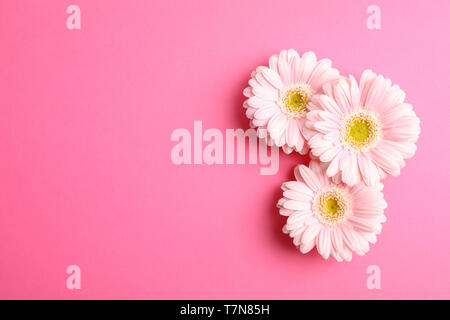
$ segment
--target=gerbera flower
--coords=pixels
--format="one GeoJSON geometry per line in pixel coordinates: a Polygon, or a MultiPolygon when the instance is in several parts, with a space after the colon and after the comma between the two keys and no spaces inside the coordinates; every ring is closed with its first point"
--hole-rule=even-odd
{"type": "Polygon", "coordinates": [[[308,113],[304,133],[308,140],[313,155],[319,157],[322,162],[328,162],[327,175],[350,185],[354,185],[363,180],[367,185],[372,185],[378,182],[388,174],[397,176],[405,164],[404,159],[412,157],[416,150],[416,144],[420,131],[419,120],[410,104],[404,103],[405,93],[396,85],[391,85],[391,80],[375,74],[371,70],[366,70],[362,74],[359,85],[351,75],[349,79],[342,78],[338,81],[324,85],[325,94],[315,96],[309,106],[313,110],[308,113]]]}
{"type": "Polygon", "coordinates": [[[335,184],[325,173],[326,167],[313,159],[308,167],[303,165],[297,166],[294,171],[296,180],[283,183],[282,187],[283,193],[283,198],[279,200],[278,205],[281,215],[287,216],[287,223],[283,228],[283,232],[289,234],[295,244],[302,253],[306,253],[315,247],[321,256],[326,259],[332,256],[338,261],[351,261],[353,252],[362,256],[369,251],[369,243],[375,243],[377,234],[381,232],[381,223],[387,221],[383,211],[387,206],[381,191],[384,186],[380,183],[370,186],[360,183],[352,187],[342,184],[335,184]]]}
{"type": "Polygon", "coordinates": [[[248,99],[244,102],[247,117],[251,120],[249,125],[253,128],[258,128],[257,133],[260,138],[265,138],[268,144],[282,147],[285,152],[289,153],[295,150],[305,155],[309,148],[302,133],[302,128],[305,122],[309,104],[314,95],[322,93],[322,85],[338,78],[339,72],[331,67],[331,62],[328,58],[317,61],[314,52],[305,52],[301,58],[295,50],[291,49],[269,57],[269,67],[261,66],[252,73],[249,85],[243,92],[248,99]]]}

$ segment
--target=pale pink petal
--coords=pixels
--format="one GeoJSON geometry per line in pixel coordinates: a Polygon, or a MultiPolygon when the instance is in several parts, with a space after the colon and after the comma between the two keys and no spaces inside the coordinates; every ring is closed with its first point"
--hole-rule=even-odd
{"type": "Polygon", "coordinates": [[[293,152],[294,150],[294,148],[290,147],[286,144],[282,145],[282,150],[287,154],[289,154],[293,152]]]}
{"type": "Polygon", "coordinates": [[[291,71],[290,68],[288,61],[288,57],[287,52],[288,51],[284,50],[280,53],[278,60],[278,68],[281,80],[286,87],[292,83],[291,71]]]}
{"type": "Polygon", "coordinates": [[[310,147],[315,149],[320,148],[326,148],[326,150],[333,147],[331,146],[333,146],[331,141],[327,140],[324,139],[324,135],[322,134],[316,134],[316,135],[310,138],[308,142],[309,142],[310,147]]]}
{"type": "Polygon", "coordinates": [[[311,73],[308,82],[313,90],[316,92],[321,93],[323,85],[330,82],[337,80],[339,76],[339,72],[335,69],[331,69],[331,61],[328,59],[323,59],[318,61],[315,67],[311,73]]]}
{"type": "Polygon", "coordinates": [[[247,118],[251,119],[253,118],[255,113],[257,110],[257,109],[249,107],[249,108],[246,109],[246,114],[247,118]]]}
{"type": "Polygon", "coordinates": [[[335,261],[342,262],[344,259],[343,258],[333,246],[332,245],[331,252],[331,256],[335,258],[337,260],[335,261]]]}
{"type": "Polygon", "coordinates": [[[260,108],[269,106],[273,106],[274,102],[274,101],[269,100],[265,100],[260,97],[256,96],[251,96],[247,101],[248,105],[251,107],[256,108],[260,108]]]}
{"type": "Polygon", "coordinates": [[[384,140],[383,143],[390,146],[399,152],[402,156],[404,159],[410,158],[414,155],[417,149],[417,146],[412,142],[399,142],[387,140],[384,140]]]}
{"type": "Polygon", "coordinates": [[[350,89],[349,84],[346,79],[341,79],[334,87],[334,96],[336,100],[336,103],[344,109],[344,112],[351,112],[353,108],[353,106],[351,100],[350,89]]]}
{"type": "MultiPolygon", "coordinates": [[[[301,236],[306,229],[307,226],[304,226],[293,230],[291,230],[287,232],[291,238],[294,238],[300,235],[299,240],[301,239],[301,236]]],[[[297,246],[301,243],[295,243],[296,247],[297,246]]],[[[286,229],[287,231],[287,228],[286,229]]]]}
{"type": "Polygon", "coordinates": [[[269,119],[269,118],[261,120],[255,119],[252,120],[252,124],[254,125],[253,128],[258,127],[263,127],[267,126],[269,119]]]}
{"type": "MultiPolygon", "coordinates": [[[[331,122],[332,123],[338,126],[340,126],[342,120],[339,116],[334,113],[326,112],[328,111],[319,110],[318,113],[319,117],[325,121],[331,122]]],[[[315,121],[319,121],[321,120],[317,120],[315,121]]]]}
{"type": "Polygon", "coordinates": [[[321,185],[320,181],[313,171],[309,168],[303,165],[300,165],[299,170],[302,177],[305,182],[313,191],[318,190],[320,189],[321,185]]]}
{"type": "Polygon", "coordinates": [[[374,233],[366,232],[360,232],[360,234],[366,241],[370,243],[375,244],[377,240],[376,235],[374,233]]]}
{"type": "Polygon", "coordinates": [[[300,154],[304,155],[308,153],[309,149],[309,148],[308,144],[304,143],[303,139],[299,139],[299,142],[302,141],[302,143],[297,143],[297,144],[295,148],[300,154]]]}
{"type": "Polygon", "coordinates": [[[349,76],[350,86],[350,103],[353,108],[358,108],[361,106],[360,103],[361,96],[360,92],[360,88],[359,88],[357,83],[355,79],[352,75],[349,76]]]}
{"type": "Polygon", "coordinates": [[[332,143],[335,145],[341,144],[340,143],[340,131],[338,130],[327,133],[323,137],[323,139],[332,143]]]}
{"type": "Polygon", "coordinates": [[[274,87],[280,90],[283,88],[283,84],[281,79],[278,73],[277,73],[271,69],[264,67],[265,68],[261,69],[261,73],[268,82],[274,87]]]}
{"type": "MultiPolygon", "coordinates": [[[[298,212],[297,210],[297,212],[289,216],[287,220],[287,224],[290,225],[294,225],[299,224],[303,225],[306,219],[312,215],[312,213],[310,212],[298,212]]],[[[291,230],[293,230],[292,228],[291,230]]]]}
{"type": "Polygon", "coordinates": [[[400,168],[399,159],[394,156],[396,155],[392,155],[387,152],[384,148],[377,147],[371,150],[371,154],[374,164],[381,168],[388,173],[392,175],[397,176],[400,172],[400,168]]]}
{"type": "Polygon", "coordinates": [[[279,75],[278,64],[278,59],[279,55],[277,54],[273,54],[269,59],[269,68],[279,75]]]}
{"type": "Polygon", "coordinates": [[[342,230],[343,238],[344,242],[349,249],[353,251],[356,251],[360,249],[359,244],[358,238],[357,238],[356,234],[353,229],[345,225],[343,225],[341,229],[342,230]]]}
{"type": "Polygon", "coordinates": [[[383,76],[379,75],[374,81],[371,86],[369,90],[364,108],[368,110],[372,110],[376,111],[382,107],[382,103],[385,98],[386,94],[388,94],[389,89],[391,85],[390,80],[384,78],[383,76]]]}
{"type": "Polygon", "coordinates": [[[287,125],[287,121],[288,121],[285,115],[281,113],[279,113],[275,115],[269,120],[267,127],[268,131],[273,138],[275,139],[281,135],[285,130],[287,125]]]}
{"type": "Polygon", "coordinates": [[[380,177],[376,167],[366,154],[362,153],[361,153],[357,155],[358,161],[358,163],[361,174],[363,179],[367,185],[372,185],[379,182],[380,181],[380,177]]]}
{"type": "Polygon", "coordinates": [[[320,160],[324,162],[328,162],[332,161],[335,157],[342,152],[342,147],[338,145],[329,149],[320,156],[320,160]]]}
{"type": "Polygon", "coordinates": [[[352,253],[350,249],[346,246],[344,246],[344,249],[342,253],[341,254],[341,255],[345,261],[350,262],[352,259],[352,253]]]}
{"type": "Polygon", "coordinates": [[[356,252],[358,253],[357,254],[361,255],[361,256],[367,253],[369,250],[370,249],[369,244],[367,240],[365,240],[365,238],[361,236],[359,232],[355,232],[357,238],[359,243],[360,250],[356,252]]]}
{"type": "Polygon", "coordinates": [[[323,227],[320,232],[316,241],[316,244],[319,254],[321,254],[326,261],[329,257],[331,253],[331,242],[330,229],[327,227],[323,227]]]}
{"type": "Polygon", "coordinates": [[[288,60],[291,65],[293,61],[296,58],[300,58],[300,57],[297,51],[291,48],[291,49],[288,50],[288,60]]]}
{"type": "Polygon", "coordinates": [[[287,200],[283,205],[284,208],[292,210],[306,210],[310,209],[310,204],[309,206],[306,202],[294,200],[287,200]]]}
{"type": "Polygon", "coordinates": [[[279,211],[280,215],[287,216],[289,216],[293,214],[293,213],[297,211],[288,209],[283,208],[279,208],[281,209],[279,211]]]}
{"type": "Polygon", "coordinates": [[[300,136],[300,131],[298,125],[298,120],[294,119],[289,119],[288,122],[288,126],[286,134],[286,138],[288,146],[292,147],[296,145],[300,136]]]}
{"type": "Polygon", "coordinates": [[[316,64],[317,60],[315,54],[311,51],[307,52],[305,52],[302,56],[300,63],[300,67],[299,69],[301,74],[299,82],[303,83],[307,83],[310,76],[316,64]]]}
{"type": "Polygon", "coordinates": [[[311,198],[313,195],[313,193],[310,188],[307,187],[303,182],[295,181],[289,181],[282,184],[288,188],[300,193],[307,195],[309,195],[311,198]]]}
{"type": "Polygon", "coordinates": [[[305,226],[295,230],[299,233],[293,237],[293,242],[295,246],[300,246],[301,244],[301,239],[302,235],[304,232],[306,228],[306,226],[305,226]]]}
{"type": "Polygon", "coordinates": [[[376,78],[376,74],[371,70],[365,70],[362,74],[360,80],[360,86],[359,84],[360,90],[361,104],[362,106],[366,105],[366,102],[368,94],[373,82],[376,78]]]}
{"type": "Polygon", "coordinates": [[[335,228],[331,228],[331,238],[333,246],[336,250],[336,252],[340,254],[341,255],[344,250],[343,237],[342,232],[340,228],[334,227],[335,228]]]}
{"type": "Polygon", "coordinates": [[[329,97],[325,95],[322,95],[318,96],[314,96],[313,99],[313,103],[318,104],[325,110],[331,113],[335,113],[338,117],[342,117],[344,113],[342,108],[333,100],[329,97]]]}
{"type": "Polygon", "coordinates": [[[253,95],[251,87],[246,87],[243,91],[244,96],[248,98],[252,97],[253,95]]]}
{"type": "Polygon", "coordinates": [[[373,232],[374,230],[374,226],[371,222],[370,219],[364,218],[360,216],[353,216],[348,219],[348,221],[352,224],[354,228],[357,228],[363,231],[368,232],[373,232]]]}
{"type": "Polygon", "coordinates": [[[326,173],[328,177],[332,177],[338,174],[340,166],[340,162],[343,155],[346,151],[342,150],[342,151],[337,153],[331,161],[326,171],[326,173]]]}
{"type": "Polygon", "coordinates": [[[293,83],[300,83],[302,74],[301,65],[301,59],[298,55],[294,57],[293,58],[291,62],[292,76],[291,74],[293,83]]]}
{"type": "Polygon", "coordinates": [[[322,226],[319,222],[317,222],[309,226],[303,234],[302,239],[302,243],[308,243],[315,240],[317,236],[323,227],[322,226]]]}
{"type": "Polygon", "coordinates": [[[308,243],[304,243],[304,241],[299,248],[302,253],[305,254],[312,250],[314,248],[315,244],[315,238],[308,243]]]}
{"type": "Polygon", "coordinates": [[[275,115],[275,114],[280,113],[279,108],[278,108],[274,105],[275,106],[262,107],[264,108],[257,109],[257,110],[254,114],[254,118],[258,120],[263,120],[268,119],[275,115]]]}
{"type": "Polygon", "coordinates": [[[324,175],[323,174],[323,169],[319,163],[320,162],[314,161],[310,161],[309,167],[318,179],[322,187],[328,183],[328,180],[326,176],[324,175]]]}
{"type": "Polygon", "coordinates": [[[254,79],[249,79],[249,83],[252,88],[252,93],[260,98],[264,100],[275,101],[278,99],[278,90],[269,85],[263,85],[254,79]]]}
{"type": "Polygon", "coordinates": [[[342,157],[341,162],[342,178],[343,182],[350,186],[352,186],[356,184],[360,179],[360,175],[357,161],[356,156],[353,152],[345,152],[342,157]]]}
{"type": "Polygon", "coordinates": [[[338,124],[333,122],[327,121],[317,121],[319,122],[314,122],[314,129],[315,129],[320,132],[326,134],[340,130],[338,124]]]}
{"type": "Polygon", "coordinates": [[[309,202],[311,201],[311,197],[308,195],[304,195],[306,194],[302,193],[292,190],[287,190],[283,192],[283,196],[289,199],[301,201],[305,202],[309,202]]]}
{"type": "Polygon", "coordinates": [[[271,134],[271,138],[275,141],[275,145],[279,147],[284,146],[282,145],[286,144],[286,137],[287,121],[286,124],[283,128],[282,133],[276,132],[273,134],[271,134]]]}

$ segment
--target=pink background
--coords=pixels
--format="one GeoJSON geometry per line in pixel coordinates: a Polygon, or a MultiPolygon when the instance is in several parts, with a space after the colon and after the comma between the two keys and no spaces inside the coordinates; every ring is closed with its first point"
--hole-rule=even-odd
{"type": "Polygon", "coordinates": [[[211,299],[408,298],[450,298],[449,165],[450,115],[449,0],[431,1],[324,1],[239,1],[116,1],[104,0],[38,1],[0,1],[0,272],[0,298],[80,298],[211,299]],[[281,197],[280,184],[293,177],[294,165],[309,161],[300,155],[281,156],[278,175],[260,176],[260,165],[174,165],[170,160],[172,130],[180,127],[193,131],[193,120],[203,120],[203,128],[247,128],[242,93],[251,72],[258,65],[267,64],[269,56],[291,46],[301,52],[313,49],[320,58],[329,57],[342,73],[359,75],[367,67],[388,77],[403,88],[423,123],[416,156],[408,162],[400,177],[385,179],[385,196],[388,202],[387,221],[378,242],[365,257],[355,256],[352,263],[325,261],[315,252],[304,256],[295,250],[289,238],[280,232],[285,218],[279,216],[274,204],[281,197]],[[82,290],[66,290],[66,266],[78,264],[82,271],[82,290]],[[81,30],[66,29],[66,7],[71,4],[80,5],[82,14],[81,30]],[[381,7],[381,31],[366,29],[366,9],[371,3],[381,7]],[[366,268],[373,263],[381,268],[381,290],[366,289],[366,268]]]}

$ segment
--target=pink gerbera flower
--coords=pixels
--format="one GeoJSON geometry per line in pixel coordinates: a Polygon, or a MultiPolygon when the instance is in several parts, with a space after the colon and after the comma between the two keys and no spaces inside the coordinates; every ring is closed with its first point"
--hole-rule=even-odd
{"type": "Polygon", "coordinates": [[[313,155],[319,157],[322,162],[328,163],[327,176],[352,186],[363,180],[367,185],[374,185],[388,174],[397,176],[405,164],[404,159],[412,157],[416,150],[416,144],[420,131],[419,120],[410,104],[404,103],[405,93],[396,85],[391,85],[391,80],[375,74],[371,70],[367,70],[362,73],[359,85],[351,75],[349,79],[342,78],[338,81],[324,85],[324,95],[316,95],[309,106],[311,110],[308,114],[304,132],[308,140],[313,155]]]}
{"type": "Polygon", "coordinates": [[[308,110],[308,106],[313,96],[322,92],[322,86],[326,83],[337,79],[340,73],[331,67],[331,62],[328,58],[317,61],[314,52],[305,52],[301,58],[295,50],[291,49],[269,57],[269,67],[261,66],[254,71],[249,82],[250,87],[244,89],[244,95],[249,98],[244,102],[247,117],[251,119],[250,124],[252,128],[258,128],[258,136],[267,139],[267,144],[281,146],[285,152],[289,153],[295,150],[303,154],[307,152],[309,148],[302,133],[302,129],[306,120],[306,114],[308,110]]]}
{"type": "Polygon", "coordinates": [[[318,161],[312,160],[308,168],[303,165],[297,166],[294,170],[296,181],[285,182],[282,186],[283,198],[279,200],[278,205],[281,215],[287,216],[287,223],[283,228],[283,232],[289,234],[295,244],[302,253],[307,253],[316,246],[319,253],[324,259],[328,259],[331,255],[338,261],[351,261],[353,252],[363,255],[369,251],[369,243],[375,243],[377,234],[381,232],[381,223],[387,221],[383,211],[387,206],[381,191],[384,186],[380,183],[371,186],[361,183],[352,187],[342,184],[335,184],[325,173],[325,166],[321,166],[318,161]]]}

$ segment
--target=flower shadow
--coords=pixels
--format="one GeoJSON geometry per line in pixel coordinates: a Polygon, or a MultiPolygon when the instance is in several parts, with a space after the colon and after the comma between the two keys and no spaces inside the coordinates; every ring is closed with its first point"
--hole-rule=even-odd
{"type": "MultiPolygon", "coordinates": [[[[273,197],[267,199],[267,216],[271,223],[268,224],[270,229],[268,233],[273,240],[283,251],[294,259],[302,259],[302,261],[318,261],[322,259],[315,249],[307,254],[303,254],[297,249],[288,235],[283,233],[282,229],[286,221],[286,217],[279,215],[276,205],[279,199],[283,198],[283,192],[281,189],[281,183],[273,186],[273,197]]],[[[302,155],[294,151],[290,154],[285,154],[280,147],[279,152],[279,170],[277,174],[281,179],[276,179],[279,181],[290,181],[295,180],[294,173],[294,168],[298,165],[303,164],[308,165],[311,158],[307,155],[302,155]]],[[[243,91],[247,86],[250,73],[239,83],[236,84],[236,94],[232,106],[236,106],[233,111],[233,119],[234,127],[246,130],[249,128],[249,120],[246,115],[243,106],[244,102],[247,98],[243,95],[243,91]]]]}
{"type": "MultiPolygon", "coordinates": [[[[322,260],[319,254],[315,250],[311,250],[308,254],[302,254],[295,246],[292,239],[289,235],[282,232],[282,229],[286,222],[287,217],[280,215],[276,206],[277,202],[283,197],[283,192],[280,185],[274,187],[273,197],[268,204],[267,214],[273,223],[270,224],[270,233],[273,239],[283,251],[284,251],[295,259],[297,257],[303,261],[308,260],[313,260],[315,261],[322,260]]],[[[288,155],[280,152],[280,172],[277,174],[283,177],[282,181],[295,181],[294,170],[297,165],[302,164],[307,165],[311,158],[307,155],[294,154],[294,153],[288,155]]]]}

